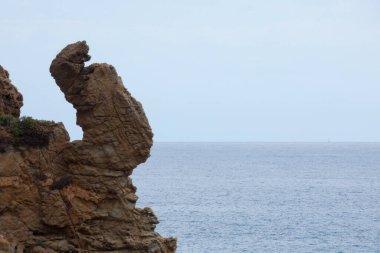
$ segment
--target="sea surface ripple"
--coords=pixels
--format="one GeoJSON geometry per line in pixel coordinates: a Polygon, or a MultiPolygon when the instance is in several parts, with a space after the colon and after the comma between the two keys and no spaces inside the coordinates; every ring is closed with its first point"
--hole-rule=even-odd
{"type": "Polygon", "coordinates": [[[164,236],[176,236],[178,240],[178,253],[289,252],[327,252],[380,253],[380,143],[155,143],[150,159],[134,171],[132,178],[138,189],[138,207],[148,206],[153,209],[161,222],[156,230],[164,236]]]}

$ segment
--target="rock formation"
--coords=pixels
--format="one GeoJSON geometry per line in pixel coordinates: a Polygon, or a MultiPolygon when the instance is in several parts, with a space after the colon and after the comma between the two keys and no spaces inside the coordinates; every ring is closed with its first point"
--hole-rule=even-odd
{"type": "Polygon", "coordinates": [[[22,97],[11,83],[7,72],[0,67],[0,120],[0,252],[26,252],[43,253],[66,252],[99,252],[170,253],[176,251],[176,239],[162,237],[153,230],[158,221],[150,208],[139,209],[135,207],[137,199],[136,190],[129,176],[137,165],[144,162],[149,156],[153,135],[141,104],[133,98],[123,85],[113,66],[106,64],[92,64],[86,68],[84,63],[90,59],[86,42],[77,42],[64,48],[53,61],[50,67],[50,72],[67,99],[77,111],[77,124],[81,126],[84,133],[83,140],[70,142],[63,124],[43,121],[36,121],[29,118],[19,118],[22,97]]]}
{"type": "Polygon", "coordinates": [[[12,115],[16,117],[20,117],[20,108],[22,107],[23,103],[23,97],[18,91],[15,86],[12,85],[10,80],[9,78],[9,74],[1,65],[0,67],[0,87],[1,91],[0,106],[0,115],[12,115]]]}

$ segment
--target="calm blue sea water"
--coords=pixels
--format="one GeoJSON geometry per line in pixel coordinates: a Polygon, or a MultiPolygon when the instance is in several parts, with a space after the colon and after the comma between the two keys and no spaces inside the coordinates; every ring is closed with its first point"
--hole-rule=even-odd
{"type": "Polygon", "coordinates": [[[137,168],[133,175],[134,184],[138,187],[138,207],[151,206],[161,222],[156,230],[164,236],[175,235],[178,239],[178,252],[183,253],[300,252],[350,252],[357,253],[380,252],[380,143],[155,143],[151,157],[147,163],[137,168]]]}

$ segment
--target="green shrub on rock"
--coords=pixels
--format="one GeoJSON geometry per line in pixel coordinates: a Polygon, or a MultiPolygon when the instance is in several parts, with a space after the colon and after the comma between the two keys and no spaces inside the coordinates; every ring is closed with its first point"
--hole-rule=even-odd
{"type": "MultiPolygon", "coordinates": [[[[11,135],[12,139],[12,143],[14,146],[27,145],[27,146],[40,147],[47,146],[49,142],[49,137],[52,131],[51,126],[55,124],[53,121],[36,120],[31,117],[25,117],[17,118],[10,115],[2,115],[0,118],[0,126],[4,129],[11,135]]],[[[0,145],[2,141],[0,137],[0,145]]]]}

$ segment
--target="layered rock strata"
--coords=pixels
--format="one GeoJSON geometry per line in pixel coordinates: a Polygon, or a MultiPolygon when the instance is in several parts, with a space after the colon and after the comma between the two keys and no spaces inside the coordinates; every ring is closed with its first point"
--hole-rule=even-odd
{"type": "MultiPolygon", "coordinates": [[[[88,54],[89,48],[85,42],[77,42],[66,47],[56,56],[50,67],[50,72],[67,99],[77,111],[77,124],[82,127],[84,135],[82,140],[70,142],[68,135],[62,123],[33,123],[32,127],[28,126],[29,132],[37,131],[36,136],[48,136],[47,142],[43,142],[32,145],[25,141],[15,142],[11,124],[0,126],[0,163],[0,252],[33,252],[37,253],[72,252],[99,252],[170,253],[176,251],[176,238],[162,238],[154,230],[158,220],[150,208],[135,208],[137,197],[130,176],[133,169],[148,158],[152,144],[152,132],[142,107],[124,87],[122,81],[113,66],[106,64],[93,64],[86,67],[84,63],[91,58],[88,54]]],[[[11,83],[7,72],[0,67],[0,114],[19,117],[22,97],[11,83]]]]}

